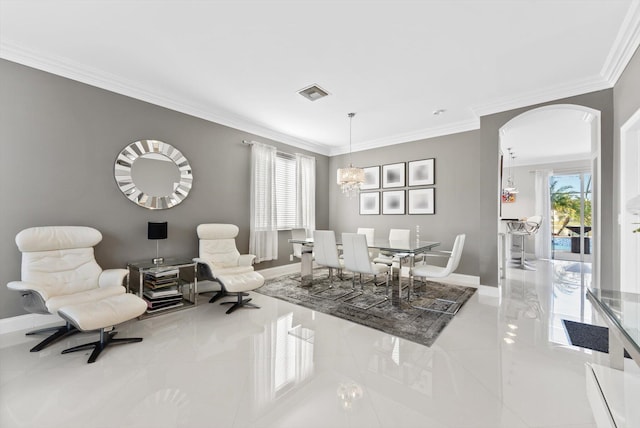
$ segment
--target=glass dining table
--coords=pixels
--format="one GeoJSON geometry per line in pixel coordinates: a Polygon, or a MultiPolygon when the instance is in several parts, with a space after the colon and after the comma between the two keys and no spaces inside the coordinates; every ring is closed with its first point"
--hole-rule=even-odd
{"type": "MultiPolygon", "coordinates": [[[[402,266],[408,267],[411,271],[414,265],[416,256],[427,252],[440,245],[440,242],[432,241],[397,241],[385,239],[375,239],[373,243],[368,243],[368,248],[380,251],[382,253],[392,255],[398,262],[398,298],[402,297],[402,266]]],[[[301,286],[311,286],[313,281],[313,238],[305,239],[289,239],[289,243],[302,245],[301,270],[301,286]]],[[[339,239],[337,239],[337,247],[341,247],[339,239]]],[[[409,299],[410,290],[407,290],[407,299],[409,299]]]]}

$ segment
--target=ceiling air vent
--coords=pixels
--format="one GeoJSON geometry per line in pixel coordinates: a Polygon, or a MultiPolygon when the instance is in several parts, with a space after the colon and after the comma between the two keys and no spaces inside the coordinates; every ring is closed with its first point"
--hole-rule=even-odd
{"type": "Polygon", "coordinates": [[[329,93],[317,85],[312,85],[299,91],[298,93],[309,100],[314,101],[329,95],[329,93]]]}

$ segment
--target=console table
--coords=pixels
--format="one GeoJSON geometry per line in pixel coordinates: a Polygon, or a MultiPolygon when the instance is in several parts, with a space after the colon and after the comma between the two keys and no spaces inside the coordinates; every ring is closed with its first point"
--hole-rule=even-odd
{"type": "Polygon", "coordinates": [[[127,284],[127,292],[132,292],[145,300],[149,306],[147,311],[138,318],[145,318],[195,306],[197,295],[197,263],[190,259],[174,258],[165,258],[161,264],[155,264],[150,260],[127,263],[127,267],[129,272],[127,284]]]}
{"type": "Polygon", "coordinates": [[[640,411],[637,405],[640,394],[640,370],[634,370],[640,368],[640,294],[606,290],[594,288],[587,290],[587,298],[592,304],[600,318],[609,329],[609,348],[608,365],[592,364],[587,364],[587,394],[599,427],[640,427],[640,411]],[[631,373],[625,372],[625,362],[624,353],[625,349],[637,366],[631,373]]]}

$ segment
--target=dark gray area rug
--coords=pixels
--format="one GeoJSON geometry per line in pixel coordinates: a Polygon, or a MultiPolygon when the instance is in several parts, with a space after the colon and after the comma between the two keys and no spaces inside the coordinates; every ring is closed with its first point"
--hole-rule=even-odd
{"type": "Polygon", "coordinates": [[[406,287],[403,293],[404,299],[398,299],[397,285],[391,288],[391,298],[385,299],[385,285],[374,286],[371,281],[362,288],[356,283],[356,291],[352,289],[351,275],[345,274],[345,279],[334,278],[333,287],[329,289],[328,269],[314,269],[314,284],[310,287],[300,287],[299,275],[287,275],[265,281],[263,286],[255,290],[256,292],[369,327],[430,347],[463,304],[474,294],[476,288],[457,285],[452,285],[429,281],[420,286],[416,283],[416,296],[409,305],[406,300],[406,287]],[[436,312],[419,309],[413,306],[436,309],[441,312],[436,312]]]}
{"type": "MultiPolygon", "coordinates": [[[[608,353],[609,349],[609,331],[607,327],[593,325],[562,319],[569,340],[572,345],[605,353],[608,353]]],[[[625,349],[624,354],[625,358],[630,358],[630,356],[625,349]]]]}

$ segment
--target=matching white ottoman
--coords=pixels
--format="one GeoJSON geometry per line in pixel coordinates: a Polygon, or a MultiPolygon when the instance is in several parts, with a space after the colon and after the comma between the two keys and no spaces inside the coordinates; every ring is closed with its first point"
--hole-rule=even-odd
{"type": "Polygon", "coordinates": [[[105,333],[105,329],[138,317],[145,312],[147,305],[144,300],[133,294],[122,294],[91,302],[61,307],[57,314],[81,331],[100,331],[100,340],[66,349],[62,354],[89,349],[94,349],[87,363],[94,363],[99,355],[109,344],[119,344],[140,342],[143,338],[113,338],[118,333],[114,330],[105,333]]]}
{"type": "Polygon", "coordinates": [[[240,307],[260,308],[256,305],[249,302],[253,299],[242,299],[250,294],[245,291],[250,291],[260,287],[264,284],[264,278],[260,273],[253,271],[249,272],[230,274],[225,274],[219,275],[216,279],[222,285],[222,290],[215,295],[209,302],[212,303],[222,297],[233,295],[237,295],[237,301],[223,302],[220,304],[233,304],[226,312],[228,315],[240,307]]]}

